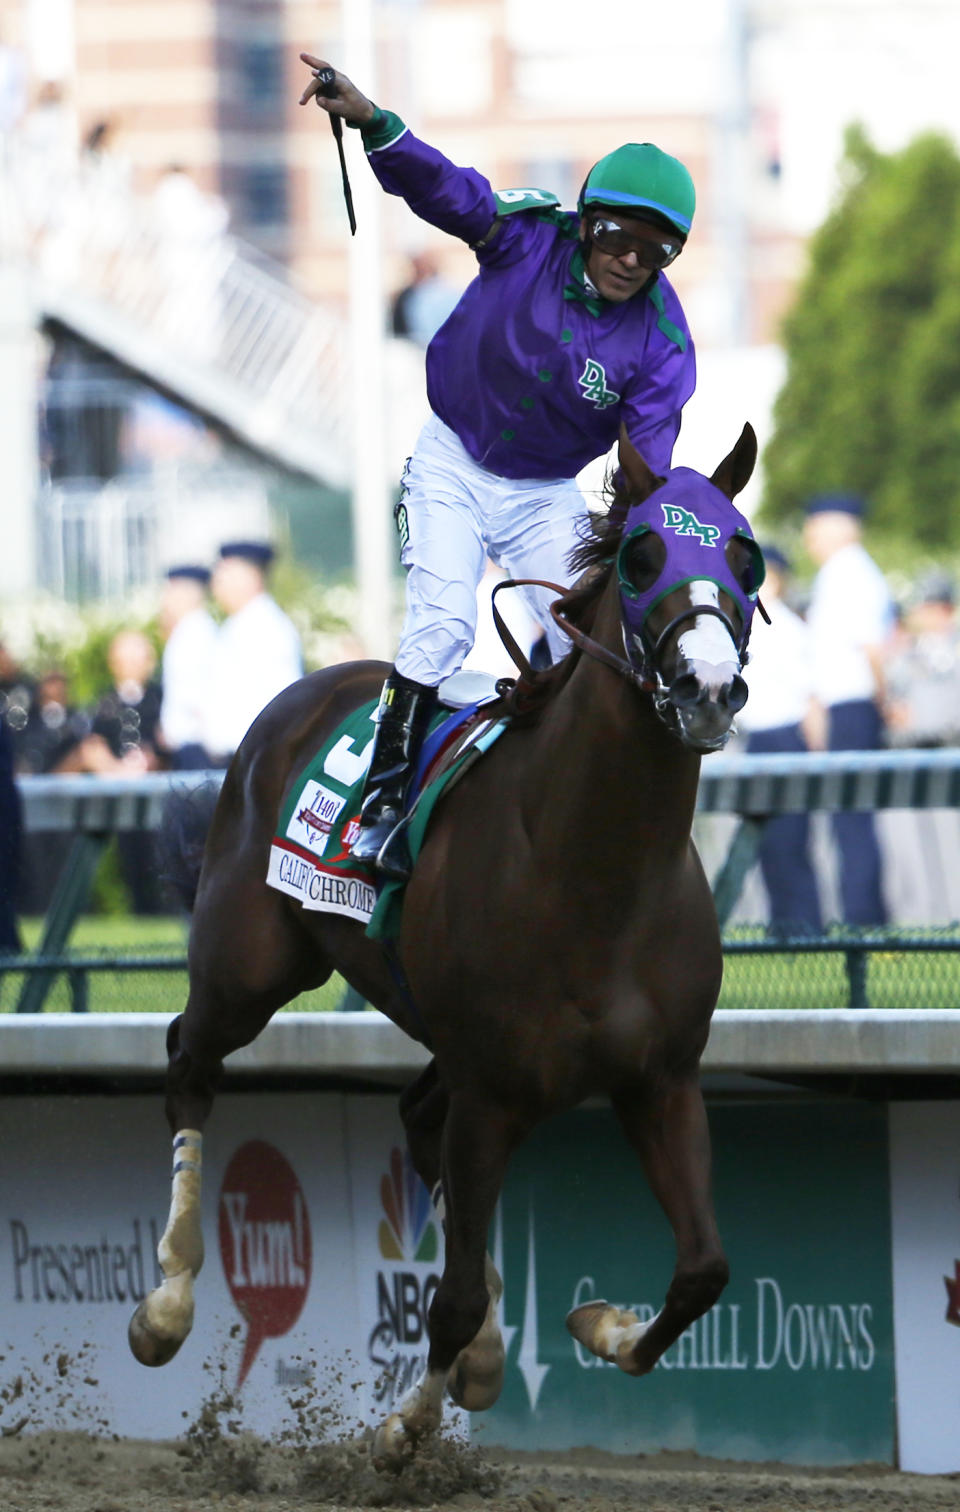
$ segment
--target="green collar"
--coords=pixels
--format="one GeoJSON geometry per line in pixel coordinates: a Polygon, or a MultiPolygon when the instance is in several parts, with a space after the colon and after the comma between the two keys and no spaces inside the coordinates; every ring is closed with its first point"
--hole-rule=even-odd
{"type": "Polygon", "coordinates": [[[608,301],[598,294],[590,294],[585,282],[586,271],[581,245],[578,243],[574,250],[569,269],[570,278],[564,287],[563,299],[582,303],[594,318],[599,317],[609,305],[608,301]]]}
{"type": "MultiPolygon", "coordinates": [[[[599,317],[614,304],[597,293],[591,293],[586,284],[586,271],[582,245],[578,242],[571,259],[568,282],[564,286],[563,299],[582,303],[594,319],[599,317]]],[[[658,289],[659,305],[654,293],[657,283],[657,275],[653,273],[649,282],[636,293],[651,297],[662,315],[663,308],[662,294],[658,289]]]]}

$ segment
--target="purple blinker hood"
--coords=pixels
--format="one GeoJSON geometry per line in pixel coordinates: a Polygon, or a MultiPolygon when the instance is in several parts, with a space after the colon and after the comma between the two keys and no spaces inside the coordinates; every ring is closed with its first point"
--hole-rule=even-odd
{"type": "Polygon", "coordinates": [[[624,624],[644,646],[647,642],[643,627],[652,609],[668,592],[694,579],[712,581],[729,594],[741,612],[743,627],[737,646],[741,656],[746,647],[758,592],[764,577],[763,558],[747,520],[715,485],[697,471],[684,467],[673,469],[663,485],[627,513],[617,561],[624,624]],[[649,532],[656,533],[666,548],[666,561],[654,584],[640,592],[632,585],[624,571],[624,552],[631,538],[649,532]],[[745,541],[754,557],[753,580],[749,593],[738,581],[726,560],[726,545],[733,537],[745,541]]]}

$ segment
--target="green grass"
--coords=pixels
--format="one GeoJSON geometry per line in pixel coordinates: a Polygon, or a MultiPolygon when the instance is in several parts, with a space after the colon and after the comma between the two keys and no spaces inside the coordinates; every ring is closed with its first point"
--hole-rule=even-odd
{"type": "MultiPolygon", "coordinates": [[[[800,954],[727,955],[719,1007],[733,1009],[795,1010],[848,1007],[850,995],[844,954],[838,950],[800,954]]],[[[867,955],[868,1002],[875,1008],[960,1008],[960,950],[939,952],[876,950],[867,955]]],[[[177,917],[147,918],[115,916],[82,916],[70,941],[70,951],[83,955],[135,955],[185,957],[188,927],[177,917]]],[[[110,1012],[132,1011],[174,1014],[186,1001],[187,977],[185,970],[117,972],[108,969],[87,974],[89,1011],[110,1012]]],[[[347,987],[337,975],[321,988],[295,999],[285,1011],[335,1011],[341,1004],[347,987]]],[[[24,974],[12,972],[0,975],[0,1011],[12,1011],[16,1004],[24,974]]],[[[72,1005],[69,983],[61,974],[47,998],[47,1009],[67,1012],[72,1005]]],[[[25,949],[34,950],[40,937],[42,920],[27,919],[21,923],[25,949]]],[[[737,936],[757,935],[763,932],[743,930],[737,936]]]]}
{"type": "MultiPolygon", "coordinates": [[[[69,953],[84,956],[150,956],[186,958],[188,923],[176,917],[139,917],[115,915],[88,915],[79,918],[69,941],[69,953]]],[[[107,969],[87,973],[87,1009],[92,1012],[154,1012],[171,1015],[181,1010],[186,1000],[188,983],[186,970],[151,970],[118,972],[107,969]]],[[[284,1011],[335,1011],[346,993],[346,985],[336,973],[324,986],[293,1000],[284,1011]]],[[[25,973],[9,972],[0,976],[0,1011],[15,1010],[25,973]]],[[[44,1006],[50,1011],[69,1011],[73,1005],[69,983],[62,973],[55,981],[44,1006]]],[[[41,918],[23,919],[19,921],[25,951],[35,950],[42,931],[41,918]]]]}
{"type": "MultiPolygon", "coordinates": [[[[850,993],[843,953],[824,952],[799,955],[727,956],[719,1007],[727,1009],[788,1009],[793,1010],[843,1008],[850,1006],[850,993]]],[[[877,952],[867,954],[867,1001],[872,1008],[921,1009],[960,1008],[960,953],[877,952]]]]}

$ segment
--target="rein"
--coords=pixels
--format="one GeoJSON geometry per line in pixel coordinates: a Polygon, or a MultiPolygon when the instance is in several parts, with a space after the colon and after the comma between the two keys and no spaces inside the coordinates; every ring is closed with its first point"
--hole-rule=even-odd
{"type": "Polygon", "coordinates": [[[644,692],[655,693],[659,686],[658,680],[645,675],[625,658],[599,644],[568,619],[559,608],[567,590],[553,582],[535,579],[504,580],[494,587],[491,597],[491,609],[498,633],[509,655],[526,679],[531,680],[536,674],[505,623],[495,603],[497,593],[502,589],[523,586],[538,586],[554,591],[558,597],[548,608],[554,621],[580,651],[611,668],[644,692]]]}

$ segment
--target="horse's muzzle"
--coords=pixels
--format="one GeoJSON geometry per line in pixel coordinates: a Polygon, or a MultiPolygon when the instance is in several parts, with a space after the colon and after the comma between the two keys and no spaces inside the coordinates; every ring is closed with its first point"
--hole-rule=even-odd
{"type": "Polygon", "coordinates": [[[703,753],[722,749],[730,734],[734,717],[746,703],[748,690],[737,663],[724,663],[719,666],[689,661],[669,686],[666,700],[675,712],[678,733],[685,744],[703,753]]]}

